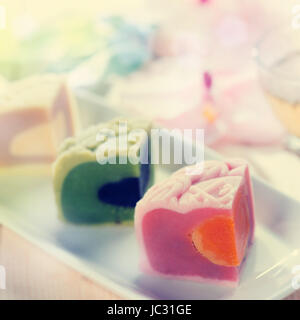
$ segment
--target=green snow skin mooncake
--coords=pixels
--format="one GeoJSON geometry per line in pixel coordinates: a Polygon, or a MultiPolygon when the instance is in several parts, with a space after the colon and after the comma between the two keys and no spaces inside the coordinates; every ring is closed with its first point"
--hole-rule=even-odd
{"type": "Polygon", "coordinates": [[[109,122],[100,124],[89,128],[76,137],[66,139],[62,145],[57,159],[54,164],[53,170],[54,190],[60,216],[66,221],[77,224],[127,223],[133,221],[135,203],[140,200],[147,189],[152,184],[153,176],[150,161],[150,135],[151,123],[143,120],[135,120],[117,119],[109,122]]]}

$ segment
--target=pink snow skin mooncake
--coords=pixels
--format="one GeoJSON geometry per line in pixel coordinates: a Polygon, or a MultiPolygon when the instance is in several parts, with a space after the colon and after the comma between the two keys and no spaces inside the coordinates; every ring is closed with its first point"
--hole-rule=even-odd
{"type": "Polygon", "coordinates": [[[137,204],[135,214],[135,223],[136,231],[141,250],[141,266],[144,272],[174,278],[211,282],[234,286],[238,284],[241,266],[246,257],[247,251],[254,238],[254,212],[252,187],[247,163],[242,160],[235,159],[226,161],[206,161],[201,173],[195,175],[195,169],[191,167],[183,168],[173,174],[167,179],[153,186],[137,204]]]}

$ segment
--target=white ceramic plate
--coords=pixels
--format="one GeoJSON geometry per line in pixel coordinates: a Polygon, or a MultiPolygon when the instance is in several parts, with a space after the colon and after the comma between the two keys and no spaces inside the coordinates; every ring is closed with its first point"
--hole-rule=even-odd
{"type": "MultiPolygon", "coordinates": [[[[14,178],[2,175],[0,181],[0,222],[7,226],[54,255],[70,266],[125,298],[134,299],[142,298],[165,299],[278,299],[288,295],[293,291],[292,280],[297,284],[297,274],[293,274],[292,269],[300,263],[300,204],[268,186],[257,178],[253,177],[257,224],[255,242],[248,256],[238,288],[234,289],[196,283],[190,281],[163,279],[158,277],[143,275],[138,268],[138,248],[133,227],[129,226],[77,226],[65,224],[58,220],[50,176],[18,176],[14,178]]],[[[115,116],[116,112],[102,106],[80,92],[78,96],[84,124],[106,120],[115,116]]],[[[156,180],[162,179],[175,169],[172,166],[157,169],[156,180]]],[[[205,153],[205,159],[214,159],[220,157],[208,148],[205,153]]]]}

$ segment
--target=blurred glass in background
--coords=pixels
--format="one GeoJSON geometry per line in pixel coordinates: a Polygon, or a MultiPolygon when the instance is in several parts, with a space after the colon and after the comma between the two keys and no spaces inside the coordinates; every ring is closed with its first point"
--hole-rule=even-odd
{"type": "Polygon", "coordinates": [[[287,147],[300,153],[300,28],[291,24],[280,28],[276,28],[265,35],[259,42],[256,49],[256,57],[259,70],[260,79],[266,95],[274,112],[278,118],[286,128],[290,134],[287,141],[287,147]]]}

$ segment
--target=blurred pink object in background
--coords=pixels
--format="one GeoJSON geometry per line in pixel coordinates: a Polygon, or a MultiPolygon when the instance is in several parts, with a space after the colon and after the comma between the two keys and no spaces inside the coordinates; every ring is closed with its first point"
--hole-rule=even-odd
{"type": "Polygon", "coordinates": [[[231,87],[224,89],[219,99],[222,103],[220,103],[220,116],[226,125],[226,128],[222,143],[248,144],[255,145],[276,144],[281,142],[284,135],[284,131],[282,126],[273,115],[267,102],[266,102],[261,89],[258,84],[256,78],[252,77],[244,80],[231,87]]]}
{"type": "Polygon", "coordinates": [[[181,114],[173,118],[165,119],[160,118],[156,119],[159,124],[164,126],[168,128],[174,128],[183,130],[186,129],[194,129],[201,128],[205,130],[205,141],[207,144],[211,144],[217,141],[223,135],[222,130],[220,124],[218,120],[218,114],[217,109],[215,105],[214,99],[211,94],[212,82],[212,75],[207,71],[203,73],[202,89],[203,95],[198,105],[181,114]]]}
{"type": "MultiPolygon", "coordinates": [[[[263,32],[273,25],[280,21],[278,5],[273,11],[268,4],[246,0],[242,2],[229,0],[225,2],[218,0],[205,1],[197,0],[189,0],[183,1],[174,0],[174,6],[169,7],[169,16],[161,23],[153,43],[155,53],[158,58],[150,63],[146,68],[140,70],[122,82],[118,80],[110,95],[115,105],[121,105],[128,111],[154,118],[159,123],[169,128],[189,129],[203,128],[205,132],[205,140],[208,145],[225,144],[242,144],[261,145],[281,143],[284,133],[283,128],[274,117],[263,95],[256,78],[256,67],[252,60],[252,47],[263,32]],[[201,74],[202,80],[198,81],[201,74]]],[[[167,5],[167,1],[161,1],[159,5],[167,5]]]]}

